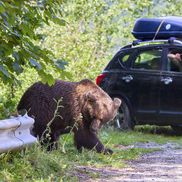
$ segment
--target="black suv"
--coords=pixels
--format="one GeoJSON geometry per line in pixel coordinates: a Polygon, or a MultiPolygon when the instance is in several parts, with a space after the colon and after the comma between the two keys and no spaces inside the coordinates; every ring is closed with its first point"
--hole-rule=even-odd
{"type": "Polygon", "coordinates": [[[122,129],[133,129],[135,125],[142,124],[169,125],[175,130],[180,133],[182,132],[182,63],[182,59],[179,65],[168,56],[170,54],[182,54],[182,41],[175,38],[165,39],[158,40],[137,40],[130,44],[120,49],[112,59],[103,71],[96,79],[96,83],[112,97],[118,97],[122,99],[122,104],[119,110],[119,113],[116,120],[117,126],[122,129]]]}

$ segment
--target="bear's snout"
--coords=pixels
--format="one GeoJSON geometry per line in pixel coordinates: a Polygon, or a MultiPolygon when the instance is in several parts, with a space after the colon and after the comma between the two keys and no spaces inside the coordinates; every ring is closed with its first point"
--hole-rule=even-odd
{"type": "Polygon", "coordinates": [[[90,127],[90,131],[94,133],[98,133],[99,128],[100,130],[101,121],[97,119],[94,119],[91,124],[90,127]]]}

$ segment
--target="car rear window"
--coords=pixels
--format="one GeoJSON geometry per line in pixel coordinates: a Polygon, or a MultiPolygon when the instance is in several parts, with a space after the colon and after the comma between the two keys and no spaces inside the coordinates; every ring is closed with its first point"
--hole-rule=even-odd
{"type": "Polygon", "coordinates": [[[119,54],[118,52],[110,62],[106,68],[107,69],[125,69],[129,67],[129,58],[131,54],[132,53],[128,53],[120,52],[119,54]]]}

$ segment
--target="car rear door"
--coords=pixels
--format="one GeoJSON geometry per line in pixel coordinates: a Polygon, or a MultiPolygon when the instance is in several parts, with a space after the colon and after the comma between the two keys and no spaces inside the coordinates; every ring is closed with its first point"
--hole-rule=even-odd
{"type": "Polygon", "coordinates": [[[176,67],[175,66],[167,56],[169,52],[175,51],[181,54],[182,54],[182,47],[178,46],[169,46],[171,47],[165,49],[164,62],[164,70],[161,75],[160,86],[160,99],[159,122],[166,124],[182,124],[182,72],[176,67]]]}

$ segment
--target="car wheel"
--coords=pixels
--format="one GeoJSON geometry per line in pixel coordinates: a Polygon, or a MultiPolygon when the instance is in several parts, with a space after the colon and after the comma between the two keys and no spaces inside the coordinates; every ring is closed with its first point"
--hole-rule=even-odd
{"type": "Polygon", "coordinates": [[[173,125],[171,126],[173,130],[174,130],[176,134],[181,135],[182,135],[182,126],[178,126],[174,125],[176,126],[173,125]]]}
{"type": "Polygon", "coordinates": [[[118,113],[114,120],[114,124],[116,128],[118,128],[122,130],[133,130],[134,128],[134,122],[132,122],[130,112],[128,107],[126,103],[122,100],[122,103],[118,111],[118,113]]]}

